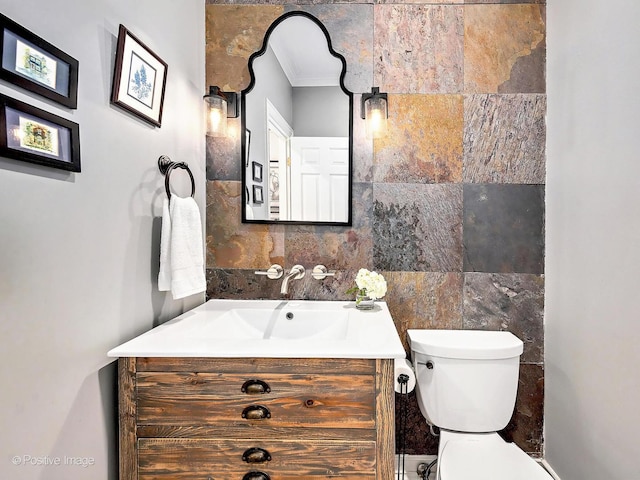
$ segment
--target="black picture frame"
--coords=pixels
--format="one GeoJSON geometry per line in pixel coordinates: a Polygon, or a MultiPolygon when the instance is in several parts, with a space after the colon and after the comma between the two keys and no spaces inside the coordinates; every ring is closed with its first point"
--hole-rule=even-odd
{"type": "Polygon", "coordinates": [[[264,203],[263,190],[262,186],[257,185],[253,185],[253,203],[256,204],[260,204],[264,203]]]}
{"type": "Polygon", "coordinates": [[[254,181],[261,182],[263,177],[263,166],[259,162],[253,161],[252,164],[252,177],[254,181]]]}
{"type": "Polygon", "coordinates": [[[51,100],[71,109],[77,109],[78,79],[79,62],[74,58],[4,15],[0,13],[0,50],[1,54],[0,69],[0,78],[12,84],[51,100]]]}
{"type": "Polygon", "coordinates": [[[7,96],[0,93],[0,156],[69,171],[74,172],[81,172],[80,154],[79,125],[76,123],[7,96]]]}
{"type": "Polygon", "coordinates": [[[251,129],[245,128],[246,147],[245,150],[245,161],[246,161],[245,165],[247,168],[249,164],[250,152],[250,151],[251,129]]]}
{"type": "Polygon", "coordinates": [[[161,127],[162,116],[168,66],[164,61],[125,27],[121,23],[119,30],[111,98],[111,103],[122,108],[155,126],[161,127]]]}

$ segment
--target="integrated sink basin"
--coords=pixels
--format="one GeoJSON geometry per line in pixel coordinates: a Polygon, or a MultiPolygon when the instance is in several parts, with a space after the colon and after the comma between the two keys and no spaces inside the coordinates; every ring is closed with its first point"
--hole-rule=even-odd
{"type": "Polygon", "coordinates": [[[354,302],[335,301],[221,300],[211,300],[109,351],[108,355],[112,357],[261,357],[290,358],[404,358],[405,354],[386,303],[378,302],[373,310],[363,311],[356,309],[354,302]]]}
{"type": "Polygon", "coordinates": [[[235,308],[226,313],[221,321],[232,322],[231,325],[242,329],[243,333],[248,334],[253,338],[272,339],[304,339],[308,338],[321,339],[345,339],[348,329],[349,316],[346,309],[327,308],[318,302],[282,302],[274,308],[235,308]]]}

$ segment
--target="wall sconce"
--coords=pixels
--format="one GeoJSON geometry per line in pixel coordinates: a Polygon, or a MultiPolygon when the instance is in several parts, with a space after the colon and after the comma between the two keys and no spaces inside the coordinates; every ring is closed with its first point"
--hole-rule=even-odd
{"type": "Polygon", "coordinates": [[[208,94],[203,97],[206,108],[206,134],[215,137],[224,137],[227,133],[227,118],[238,118],[238,104],[236,92],[222,92],[218,86],[210,86],[208,94]]]}
{"type": "Polygon", "coordinates": [[[372,87],[371,93],[364,93],[361,97],[361,118],[366,121],[366,129],[367,137],[375,139],[383,137],[387,130],[388,108],[387,93],[380,93],[378,87],[372,87]]]}

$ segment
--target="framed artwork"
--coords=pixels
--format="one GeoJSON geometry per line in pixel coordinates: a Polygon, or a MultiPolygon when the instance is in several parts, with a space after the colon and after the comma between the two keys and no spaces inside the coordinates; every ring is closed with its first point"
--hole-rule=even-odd
{"type": "Polygon", "coordinates": [[[42,96],[72,109],[77,108],[78,74],[78,61],[59,49],[2,14],[0,14],[0,49],[1,53],[0,78],[24,89],[42,96]]]}
{"type": "Polygon", "coordinates": [[[120,24],[112,90],[111,102],[141,118],[151,124],[160,127],[161,123],[168,65],[122,25],[120,24]]]}
{"type": "Polygon", "coordinates": [[[245,165],[247,168],[249,164],[250,152],[250,148],[251,132],[252,131],[247,128],[245,130],[246,143],[245,154],[245,165]]]}
{"type": "Polygon", "coordinates": [[[264,201],[263,194],[263,190],[262,186],[257,185],[253,185],[253,200],[254,204],[262,204],[264,201]]]}
{"type": "Polygon", "coordinates": [[[79,130],[78,124],[4,95],[0,94],[0,155],[5,157],[75,172],[81,172],[80,157],[79,130]]]}
{"type": "Polygon", "coordinates": [[[252,177],[254,181],[262,182],[263,173],[262,172],[263,168],[262,164],[259,163],[254,161],[253,163],[252,161],[252,177]]]}

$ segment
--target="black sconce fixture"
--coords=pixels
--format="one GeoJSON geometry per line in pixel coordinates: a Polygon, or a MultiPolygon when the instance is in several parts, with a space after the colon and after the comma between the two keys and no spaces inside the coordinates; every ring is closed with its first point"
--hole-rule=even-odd
{"type": "Polygon", "coordinates": [[[236,92],[222,92],[218,86],[210,86],[208,94],[203,97],[206,107],[206,134],[210,136],[219,137],[224,137],[227,133],[227,118],[237,118],[239,114],[237,95],[236,92]]]}
{"type": "Polygon", "coordinates": [[[387,93],[380,93],[378,87],[372,87],[371,93],[365,93],[361,95],[361,118],[366,121],[366,130],[368,138],[380,138],[386,134],[388,114],[388,106],[387,93]]]}

